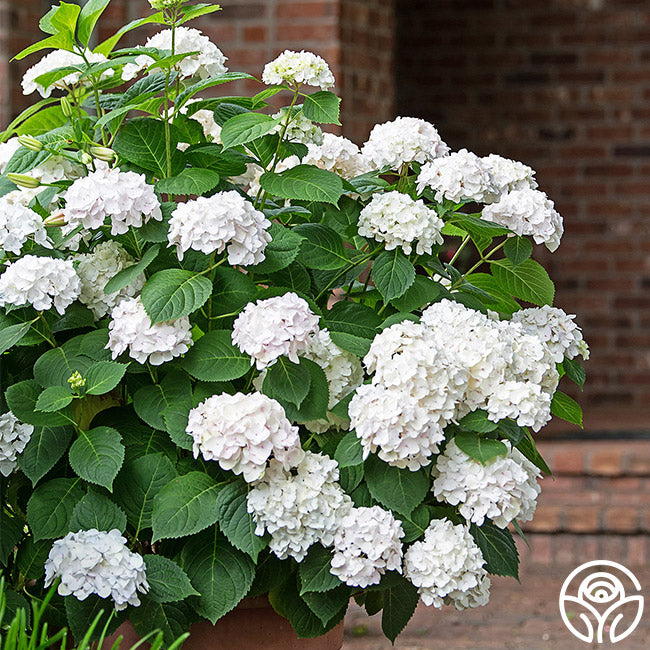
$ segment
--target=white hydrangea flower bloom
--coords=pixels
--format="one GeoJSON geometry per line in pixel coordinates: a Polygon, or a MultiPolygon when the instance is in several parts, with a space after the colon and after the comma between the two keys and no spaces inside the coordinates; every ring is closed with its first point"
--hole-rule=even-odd
{"type": "Polygon", "coordinates": [[[350,179],[370,171],[366,159],[362,156],[358,146],[346,138],[329,133],[323,133],[322,144],[308,144],[308,152],[302,160],[302,164],[309,164],[336,173],[346,179],[350,179]]]}
{"type": "Polygon", "coordinates": [[[96,230],[104,224],[106,216],[111,216],[111,235],[125,234],[131,226],[138,228],[151,219],[162,221],[162,213],[153,186],[148,184],[144,175],[131,172],[123,172],[118,169],[110,169],[105,163],[97,164],[97,170],[75,181],[66,192],[66,206],[63,212],[69,227],[76,227],[80,225],[89,230],[96,230]]]}
{"type": "Polygon", "coordinates": [[[443,142],[434,126],[422,119],[410,117],[399,117],[395,120],[374,126],[367,141],[362,148],[362,154],[374,168],[379,169],[387,166],[394,170],[399,169],[402,165],[414,162],[425,163],[447,155],[450,148],[443,142]]]}
{"type": "Polygon", "coordinates": [[[206,461],[216,460],[222,468],[241,475],[249,483],[263,478],[268,460],[273,457],[285,470],[295,466],[302,460],[304,454],[301,448],[298,427],[292,426],[280,403],[258,392],[247,394],[240,393],[215,395],[209,398],[190,411],[186,431],[193,439],[193,452],[196,459],[200,453],[206,461]]]}
{"type": "Polygon", "coordinates": [[[292,291],[283,295],[262,300],[247,305],[234,322],[232,337],[233,342],[242,352],[249,354],[260,370],[270,365],[280,356],[287,356],[293,363],[298,363],[298,354],[308,346],[310,335],[318,331],[319,318],[310,309],[308,303],[292,291]]]}
{"type": "Polygon", "coordinates": [[[519,236],[531,235],[537,244],[544,243],[552,253],[559,247],[564,230],[562,216],[554,209],[554,204],[545,193],[534,189],[527,188],[519,190],[515,190],[501,196],[498,202],[488,205],[483,209],[482,218],[488,221],[507,227],[519,236]]]}
{"type": "Polygon", "coordinates": [[[0,474],[7,477],[16,469],[18,456],[23,452],[29,441],[34,430],[32,425],[20,422],[11,411],[0,415],[0,474]]]}
{"type": "Polygon", "coordinates": [[[108,532],[91,529],[89,530],[69,533],[63,538],[55,541],[49,553],[45,566],[45,586],[52,584],[58,576],[62,578],[57,591],[62,596],[72,595],[79,600],[85,600],[90,594],[96,594],[103,599],[110,598],[114,601],[116,611],[124,610],[128,605],[140,606],[139,593],[146,593],[149,589],[146,574],[146,566],[142,556],[129,550],[126,545],[127,541],[116,528],[108,532]]]}
{"type": "MultiPolygon", "coordinates": [[[[183,54],[193,52],[199,52],[181,60],[176,64],[175,68],[183,78],[187,78],[197,76],[204,79],[227,72],[225,63],[227,59],[215,44],[199,30],[180,26],[176,28],[174,54],[183,54]]],[[[125,65],[122,72],[122,80],[127,81],[133,79],[145,68],[154,63],[154,58],[144,54],[137,57],[134,63],[125,65]]],[[[171,51],[172,45],[172,32],[169,28],[150,37],[145,44],[145,48],[154,48],[171,51]]]]}
{"type": "Polygon", "coordinates": [[[541,307],[530,308],[521,310],[513,314],[512,321],[521,324],[527,332],[536,336],[546,343],[556,363],[562,362],[565,357],[571,359],[579,355],[585,360],[589,358],[589,348],[583,337],[581,329],[574,323],[575,315],[569,315],[561,309],[546,305],[541,307]]]}
{"type": "Polygon", "coordinates": [[[334,553],[331,563],[330,572],[349,585],[363,588],[379,583],[384,572],[394,570],[402,573],[402,547],[400,539],[405,535],[400,521],[395,519],[392,513],[378,506],[368,507],[352,508],[340,521],[334,540],[334,553]]]}
{"type": "Polygon", "coordinates": [[[47,248],[53,248],[49,239],[42,218],[35,212],[19,203],[12,203],[5,197],[0,197],[0,249],[19,255],[25,242],[30,238],[36,243],[47,248]]]}
{"type": "Polygon", "coordinates": [[[368,205],[364,207],[360,214],[358,231],[361,236],[374,238],[376,241],[385,242],[387,251],[400,247],[406,255],[412,252],[413,244],[417,239],[416,254],[431,254],[433,245],[443,243],[441,232],[444,222],[438,217],[437,213],[426,206],[422,200],[413,200],[408,195],[395,191],[391,191],[375,195],[368,205]]]}
{"type": "Polygon", "coordinates": [[[434,190],[436,201],[441,202],[445,199],[457,203],[468,201],[484,202],[495,199],[498,192],[489,169],[479,157],[465,149],[461,150],[423,165],[417,180],[417,190],[421,194],[427,186],[434,190]]]}
{"type": "Polygon", "coordinates": [[[5,272],[0,277],[0,307],[8,304],[19,306],[30,304],[38,311],[48,310],[54,305],[59,314],[63,315],[68,306],[80,296],[80,281],[74,269],[72,261],[29,255],[7,265],[5,272]]]}
{"type": "Polygon", "coordinates": [[[109,340],[106,347],[111,350],[113,360],[128,349],[129,356],[142,364],[148,362],[154,365],[159,365],[183,354],[188,351],[193,342],[191,332],[192,328],[188,317],[182,317],[175,320],[160,322],[152,325],[151,320],[145,310],[140,298],[128,298],[122,300],[112,311],[112,319],[109,325],[109,340]]]}
{"type": "MultiPolygon", "coordinates": [[[[285,133],[285,139],[307,145],[311,144],[318,145],[322,144],[324,135],[320,127],[305,116],[302,110],[294,110],[293,114],[285,133]]],[[[278,112],[271,116],[274,119],[282,118],[282,122],[275,127],[270,133],[274,133],[281,134],[284,128],[288,108],[284,107],[278,112]]]]}
{"type": "Polygon", "coordinates": [[[452,439],[447,445],[444,454],[440,455],[431,472],[434,477],[433,490],[435,497],[454,506],[459,505],[459,512],[466,519],[481,526],[486,518],[490,518],[497,527],[504,528],[515,519],[522,523],[532,519],[536,506],[536,500],[541,490],[537,480],[541,475],[539,469],[535,466],[507,441],[502,442],[508,449],[506,456],[499,456],[487,461],[485,465],[465,454],[452,439]]]}
{"type": "Polygon", "coordinates": [[[405,552],[404,563],[404,574],[417,588],[424,605],[440,608],[445,604],[454,604],[459,610],[487,604],[489,597],[490,580],[484,567],[485,561],[481,551],[466,526],[454,524],[446,518],[432,521],[425,532],[424,539],[416,542],[405,552]]]}
{"type": "Polygon", "coordinates": [[[511,418],[516,421],[519,426],[529,426],[535,431],[539,431],[551,418],[551,394],[542,390],[541,385],[528,382],[506,380],[498,386],[494,392],[489,396],[486,407],[489,419],[495,422],[507,418],[511,418]]]}
{"type": "MultiPolygon", "coordinates": [[[[80,82],[82,71],[73,71],[45,88],[35,80],[39,77],[57,69],[72,66],[86,66],[84,59],[80,54],[63,50],[54,50],[46,55],[37,63],[25,72],[22,81],[23,94],[28,95],[36,91],[44,98],[50,97],[53,89],[65,89],[80,82]]],[[[104,55],[85,50],[84,55],[90,64],[107,62],[109,60],[104,55]]],[[[101,78],[104,79],[114,74],[112,68],[101,72],[101,78]]],[[[88,77],[81,81],[85,86],[90,84],[88,77]]]]}
{"type": "MultiPolygon", "coordinates": [[[[216,122],[214,112],[207,109],[200,109],[193,112],[189,117],[193,120],[197,121],[202,127],[204,135],[208,141],[221,144],[220,133],[221,135],[221,126],[216,122]]],[[[189,111],[189,106],[201,100],[197,99],[190,99],[180,110],[181,114],[186,115],[189,111]]],[[[189,144],[179,143],[178,148],[185,151],[189,144]]]]}
{"type": "Polygon", "coordinates": [[[126,251],[122,245],[113,240],[108,240],[97,245],[91,253],[75,255],[74,259],[76,263],[76,270],[81,282],[81,292],[79,300],[92,311],[97,319],[101,318],[110,312],[121,300],[138,296],[146,280],[143,273],[139,274],[131,283],[118,291],[110,294],[104,293],[104,288],[107,282],[119,272],[135,263],[134,258],[126,251]]]}
{"type": "Polygon", "coordinates": [[[483,163],[489,170],[492,176],[493,182],[497,189],[499,196],[506,193],[516,190],[527,189],[536,189],[538,185],[534,177],[536,172],[530,167],[521,162],[509,159],[496,154],[491,154],[482,158],[483,163]]]}
{"type": "Polygon", "coordinates": [[[179,259],[183,259],[183,253],[191,248],[209,255],[213,252],[220,253],[228,246],[228,262],[232,265],[253,265],[261,262],[265,259],[264,251],[272,236],[266,230],[272,225],[270,221],[236,190],[215,193],[210,197],[201,197],[181,204],[175,209],[169,222],[168,240],[170,245],[176,245],[179,259]]]}
{"type": "Polygon", "coordinates": [[[335,85],[335,79],[326,61],[321,57],[311,52],[303,51],[299,52],[286,50],[273,60],[265,65],[262,76],[262,81],[268,85],[280,85],[287,84],[295,86],[304,84],[321,88],[321,90],[327,90],[335,85]]]}
{"type": "Polygon", "coordinates": [[[338,464],[328,456],[307,452],[293,472],[285,470],[280,462],[271,460],[262,480],[257,482],[247,496],[247,510],[251,513],[256,524],[255,534],[261,536],[267,532],[271,535],[270,549],[280,559],[292,557],[299,562],[303,560],[312,544],[319,542],[325,546],[331,546],[342,519],[352,506],[351,499],[338,484],[339,474],[338,464]]]}

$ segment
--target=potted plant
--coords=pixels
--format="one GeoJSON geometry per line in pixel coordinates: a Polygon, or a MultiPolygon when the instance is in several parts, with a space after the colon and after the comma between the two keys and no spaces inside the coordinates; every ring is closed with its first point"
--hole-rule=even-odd
{"type": "MultiPolygon", "coordinates": [[[[553,305],[554,283],[532,257],[533,243],[558,248],[563,221],[527,166],[495,155],[481,158],[465,150],[452,153],[431,124],[408,116],[375,127],[362,148],[319,125],[339,126],[339,98],[330,91],[335,80],[326,62],[313,53],[285,51],[264,67],[256,95],[204,97],[205,91],[252,75],[228,71],[223,53],[187,21],[219,9],[218,5],[151,0],[155,13],[129,24],[90,50],[94,27],[110,0],[91,0],[82,7],[60,2],[40,22],[46,37],[16,57],[52,50],[25,73],[23,89],[43,96],[0,135],[0,195],[2,404],[0,419],[1,526],[0,561],[15,600],[25,591],[36,597],[60,581],[45,616],[83,636],[101,608],[115,607],[113,629],[128,619],[140,636],[159,627],[168,644],[191,627],[223,644],[224,616],[263,601],[293,626],[292,638],[320,638],[340,648],[340,625],[351,597],[372,613],[383,611],[383,631],[394,641],[421,599],[426,605],[465,608],[487,603],[491,574],[517,576],[518,557],[511,531],[532,517],[542,473],[549,473],[532,437],[553,415],[580,423],[580,407],[557,387],[562,376],[582,386],[587,347],[571,317],[553,305]],[[138,48],[120,48],[120,36],[147,24],[161,29],[138,48]],[[268,103],[284,97],[288,106],[275,113],[268,103]]],[[[245,613],[235,632],[246,647],[245,613]]]]}

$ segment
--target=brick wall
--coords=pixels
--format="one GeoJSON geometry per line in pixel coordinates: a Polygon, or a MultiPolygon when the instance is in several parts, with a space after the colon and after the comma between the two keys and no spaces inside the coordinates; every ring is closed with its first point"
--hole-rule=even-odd
{"type": "Polygon", "coordinates": [[[467,147],[480,155],[493,152],[527,162],[535,168],[541,188],[548,193],[565,219],[566,234],[556,255],[541,255],[558,287],[557,304],[578,315],[592,349],[587,388],[581,398],[591,428],[601,428],[605,411],[611,428],[620,428],[615,414],[622,414],[634,428],[650,429],[647,406],[650,402],[650,230],[648,212],[650,208],[650,39],[650,6],[644,0],[466,0],[463,4],[450,0],[398,0],[397,112],[423,117],[435,123],[452,148],[467,147]]]}

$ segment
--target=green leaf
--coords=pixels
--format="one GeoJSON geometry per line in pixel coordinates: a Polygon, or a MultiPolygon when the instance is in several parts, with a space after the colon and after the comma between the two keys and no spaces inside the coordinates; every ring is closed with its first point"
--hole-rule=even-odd
{"type": "Polygon", "coordinates": [[[411,312],[417,309],[422,309],[436,300],[445,293],[445,288],[438,283],[424,276],[416,275],[413,283],[401,297],[392,299],[391,302],[400,312],[411,312]]]}
{"type": "Polygon", "coordinates": [[[113,482],[123,464],[125,449],[121,441],[121,435],[114,429],[107,427],[97,427],[87,432],[81,431],[78,438],[73,443],[69,452],[70,465],[77,475],[89,482],[103,486],[112,491],[113,482]]]}
{"type": "Polygon", "coordinates": [[[251,515],[247,510],[247,495],[250,487],[243,481],[239,480],[226,485],[217,496],[218,520],[219,527],[230,543],[236,548],[247,554],[256,562],[259,554],[268,544],[268,540],[255,534],[256,526],[251,515]]]}
{"type": "Polygon", "coordinates": [[[94,49],[94,52],[108,56],[123,35],[141,26],[152,23],[160,24],[164,24],[164,19],[163,12],[160,11],[145,18],[135,20],[130,22],[118,30],[117,32],[94,49]]]}
{"type": "Polygon", "coordinates": [[[526,436],[516,445],[518,450],[529,460],[543,472],[549,475],[553,475],[549,467],[537,449],[534,440],[529,431],[526,430],[526,436]]]}
{"type": "Polygon", "coordinates": [[[256,79],[249,74],[240,72],[228,72],[204,79],[186,88],[176,99],[174,103],[176,110],[178,110],[187,103],[189,99],[198,93],[206,89],[232,81],[244,79],[256,79]]]}
{"type": "MultiPolygon", "coordinates": [[[[103,612],[98,623],[94,628],[89,640],[98,640],[114,607],[113,600],[100,598],[94,594],[92,594],[82,601],[71,595],[64,598],[67,622],[76,642],[80,643],[90,629],[93,622],[99,614],[103,612]]],[[[110,621],[106,634],[110,636],[125,619],[123,614],[113,615],[110,621]]]]}
{"type": "Polygon", "coordinates": [[[526,435],[526,430],[518,425],[513,420],[508,419],[499,421],[499,432],[501,436],[509,440],[513,446],[517,446],[526,435]]]}
{"type": "Polygon", "coordinates": [[[304,116],[315,122],[340,125],[339,117],[340,99],[334,93],[327,91],[321,91],[305,96],[304,103],[302,109],[304,116]]]}
{"type": "Polygon", "coordinates": [[[485,568],[490,574],[505,576],[511,576],[519,579],[518,572],[519,556],[512,536],[508,529],[502,529],[497,527],[487,519],[480,527],[475,524],[471,524],[470,531],[481,551],[486,562],[485,568]]]}
{"type": "Polygon", "coordinates": [[[250,357],[242,352],[232,344],[230,330],[215,330],[206,334],[197,341],[182,360],[181,365],[188,373],[197,379],[204,381],[227,381],[239,378],[248,372],[251,366],[250,357]]]}
{"type": "Polygon", "coordinates": [[[330,333],[332,341],[339,347],[359,357],[363,358],[368,352],[371,346],[372,340],[344,332],[331,331],[330,333]]]}
{"type": "Polygon", "coordinates": [[[537,262],[531,259],[514,266],[509,259],[491,262],[492,273],[499,284],[510,294],[517,298],[539,305],[552,305],[555,289],[545,269],[537,262]]]}
{"type": "Polygon", "coordinates": [[[401,515],[400,517],[405,535],[401,542],[405,544],[411,542],[422,536],[428,527],[431,520],[431,514],[428,507],[423,504],[419,506],[408,516],[401,515]]]}
{"type": "Polygon", "coordinates": [[[532,243],[525,237],[517,236],[508,238],[504,246],[504,252],[507,258],[512,262],[513,266],[517,266],[531,257],[533,250],[532,243]]]}
{"type": "Polygon", "coordinates": [[[218,173],[207,169],[195,168],[189,168],[183,170],[179,175],[158,181],[155,186],[157,191],[161,193],[180,195],[195,195],[200,196],[214,189],[219,183],[220,177],[218,173]]]}
{"type": "Polygon", "coordinates": [[[467,455],[485,465],[486,462],[497,456],[506,456],[508,449],[505,444],[497,440],[484,438],[471,431],[462,431],[457,433],[454,439],[458,447],[467,455]]]}
{"type": "Polygon", "coordinates": [[[276,127],[280,122],[281,118],[274,119],[266,115],[260,113],[246,112],[234,116],[229,119],[223,124],[220,136],[224,149],[230,148],[247,143],[260,137],[268,133],[276,127]]]}
{"type": "Polygon", "coordinates": [[[121,270],[107,282],[104,288],[104,292],[108,294],[116,292],[132,283],[151,263],[157,256],[160,250],[160,245],[154,245],[147,250],[140,261],[121,270]]]}
{"type": "Polygon", "coordinates": [[[194,613],[184,602],[168,603],[157,603],[152,598],[142,597],[142,604],[138,607],[129,608],[129,618],[138,634],[144,637],[154,628],[163,632],[164,647],[169,647],[183,634],[189,629],[194,613]]]}
{"type": "Polygon", "coordinates": [[[92,491],[82,498],[74,508],[70,522],[70,532],[76,532],[80,530],[86,530],[95,529],[101,531],[109,531],[113,529],[117,529],[122,533],[126,528],[127,518],[125,513],[105,495],[92,491]]]}
{"type": "Polygon", "coordinates": [[[291,402],[299,408],[307,395],[311,386],[311,378],[309,370],[306,365],[302,363],[294,363],[285,357],[280,357],[268,370],[264,382],[264,392],[270,397],[291,402]]]}
{"type": "Polygon", "coordinates": [[[272,275],[272,281],[276,286],[285,287],[299,293],[308,294],[311,292],[311,278],[305,266],[299,262],[294,262],[287,267],[277,272],[272,275]]]}
{"type": "Polygon", "coordinates": [[[116,485],[114,497],[116,502],[125,510],[129,523],[136,532],[151,527],[151,521],[154,499],[161,489],[171,482],[177,475],[175,468],[167,456],[161,452],[142,456],[126,463],[121,471],[116,485]]]}
{"type": "Polygon", "coordinates": [[[582,409],[576,401],[561,391],[556,391],[551,402],[551,410],[552,414],[566,421],[579,426],[583,429],[583,418],[582,409]]]}
{"type": "Polygon", "coordinates": [[[167,538],[177,538],[192,535],[214,524],[218,518],[218,511],[216,499],[219,492],[219,488],[213,479],[202,472],[194,471],[174,479],[161,489],[154,499],[152,518],[153,536],[152,542],[167,538]]]}
{"type": "Polygon", "coordinates": [[[33,537],[28,537],[19,547],[16,559],[16,563],[23,577],[27,580],[38,580],[44,576],[44,565],[47,559],[52,546],[52,541],[47,540],[45,541],[35,542],[33,537]]]}
{"type": "Polygon", "coordinates": [[[344,491],[351,494],[360,484],[364,476],[364,465],[362,464],[351,466],[340,468],[340,477],[339,482],[344,491]]]}
{"type": "MultiPolygon", "coordinates": [[[[139,118],[126,122],[120,129],[111,147],[121,156],[132,163],[163,176],[167,176],[167,167],[165,137],[165,127],[162,121],[151,118],[139,118]]],[[[171,149],[172,153],[172,168],[176,169],[182,165],[182,155],[176,148],[178,142],[172,129],[171,149]]]]}
{"type": "Polygon", "coordinates": [[[86,307],[78,303],[74,303],[66,309],[65,314],[57,319],[52,325],[52,332],[56,333],[76,329],[93,327],[95,323],[95,318],[93,313],[86,307]]]}
{"type": "Polygon", "coordinates": [[[309,391],[301,404],[299,408],[290,402],[283,400],[279,400],[282,404],[289,419],[295,422],[302,423],[320,419],[327,417],[327,411],[329,403],[329,386],[324,372],[319,365],[312,361],[302,358],[300,364],[308,369],[310,376],[310,386],[309,391]]]}
{"type": "Polygon", "coordinates": [[[351,588],[344,584],[340,584],[335,589],[325,592],[307,592],[300,595],[309,608],[320,620],[323,625],[327,625],[331,620],[339,616],[341,611],[347,608],[350,598],[351,588]]]}
{"type": "Polygon", "coordinates": [[[253,273],[271,273],[285,268],[291,264],[299,254],[304,238],[292,230],[276,223],[272,223],[267,232],[272,235],[272,240],[267,246],[264,252],[265,258],[262,262],[248,269],[253,273]]]}
{"type": "Polygon", "coordinates": [[[100,361],[93,364],[88,370],[85,377],[86,381],[85,389],[87,395],[102,395],[111,391],[120,383],[129,365],[108,361],[100,361]]]}
{"type": "Polygon", "coordinates": [[[342,584],[338,577],[330,572],[332,555],[332,551],[323,547],[319,544],[315,544],[310,547],[306,557],[298,564],[298,571],[300,579],[300,594],[302,595],[307,592],[325,592],[336,588],[342,584]]]}
{"type": "Polygon", "coordinates": [[[215,527],[201,535],[189,540],[184,547],[182,553],[183,564],[196,590],[201,594],[196,609],[199,614],[214,623],[230,611],[244,598],[253,582],[256,567],[248,556],[234,548],[219,535],[215,527]]]}
{"type": "Polygon", "coordinates": [[[377,335],[377,329],[381,323],[381,317],[377,315],[375,311],[368,306],[353,302],[341,301],[334,304],[330,310],[324,314],[328,329],[332,332],[344,332],[371,340],[377,335]]]}
{"type": "Polygon", "coordinates": [[[83,376],[94,361],[88,357],[80,354],[78,355],[72,354],[64,348],[54,348],[41,355],[34,365],[34,378],[41,386],[46,387],[55,385],[69,387],[68,379],[77,371],[83,376]]]}
{"type": "Polygon", "coordinates": [[[0,354],[2,354],[20,341],[29,331],[32,323],[28,322],[24,323],[20,323],[7,327],[3,327],[0,331],[0,354]]]}
{"type": "Polygon", "coordinates": [[[18,464],[21,469],[34,485],[56,464],[66,451],[72,437],[73,432],[71,427],[54,427],[43,426],[35,428],[26,447],[18,459],[18,464]]]}
{"type": "Polygon", "coordinates": [[[335,270],[347,265],[351,262],[346,255],[343,241],[338,233],[323,224],[302,224],[294,228],[294,232],[298,234],[305,239],[301,246],[299,259],[308,268],[324,270],[335,270]]]}
{"type": "Polygon", "coordinates": [[[464,416],[459,422],[460,426],[467,430],[482,433],[489,433],[493,431],[498,427],[498,423],[492,422],[488,417],[488,413],[480,408],[464,416]]]}
{"type": "Polygon", "coordinates": [[[32,380],[26,380],[12,385],[8,387],[5,393],[6,402],[8,407],[21,422],[27,423],[37,426],[65,426],[73,423],[70,411],[67,408],[63,411],[51,413],[46,413],[35,411],[36,402],[41,392],[41,388],[37,382],[32,380]]]}
{"type": "Polygon", "coordinates": [[[333,458],[338,462],[340,468],[358,465],[363,463],[363,450],[360,440],[354,431],[349,431],[339,443],[333,458]]]}
{"type": "Polygon", "coordinates": [[[146,311],[151,318],[153,324],[160,322],[177,319],[190,314],[202,307],[210,296],[212,291],[212,284],[208,278],[186,270],[176,269],[167,269],[155,273],[147,282],[142,289],[141,300],[146,311]]]}
{"type": "Polygon", "coordinates": [[[370,455],[365,464],[365,479],[372,497],[385,506],[398,513],[409,515],[424,499],[429,490],[430,482],[426,467],[414,472],[407,469],[401,469],[387,464],[374,455],[370,455]]]}
{"type": "Polygon", "coordinates": [[[23,529],[24,525],[20,519],[15,517],[11,517],[1,509],[0,512],[0,564],[6,566],[8,558],[13,554],[14,548],[23,536],[23,529]]]}
{"type": "Polygon", "coordinates": [[[37,136],[48,132],[53,128],[60,127],[67,123],[68,118],[63,115],[60,105],[57,105],[44,108],[25,120],[16,131],[17,135],[28,135],[37,136]]]}
{"type": "Polygon", "coordinates": [[[468,215],[460,215],[456,214],[449,221],[453,224],[463,229],[471,236],[474,241],[480,242],[480,240],[490,240],[497,236],[505,235],[511,232],[505,227],[492,222],[468,215]]]}
{"type": "MultiPolygon", "coordinates": [[[[18,593],[12,589],[5,588],[4,597],[4,604],[3,619],[11,621],[17,614],[19,609],[24,612],[26,628],[31,625],[31,609],[27,600],[22,594],[18,593]]],[[[4,638],[5,629],[3,629],[3,636],[4,638]]],[[[25,636],[19,635],[22,637],[21,642],[24,637],[25,636]]]]}
{"type": "Polygon", "coordinates": [[[309,165],[298,165],[279,174],[267,172],[260,177],[260,186],[272,195],[287,199],[321,202],[336,204],[343,193],[343,186],[342,179],[334,173],[309,165]]]}
{"type": "Polygon", "coordinates": [[[84,495],[80,479],[56,478],[36,488],[27,505],[27,518],[28,524],[36,542],[42,539],[61,538],[69,532],[69,523],[76,505],[84,495]]]}
{"type": "Polygon", "coordinates": [[[566,376],[573,382],[583,389],[586,378],[586,374],[583,366],[579,362],[574,359],[565,358],[562,363],[566,376]]]}
{"type": "Polygon", "coordinates": [[[88,45],[94,28],[101,15],[108,5],[111,0],[88,0],[82,7],[78,22],[77,36],[82,45],[86,46],[88,45]]]}
{"type": "Polygon", "coordinates": [[[182,371],[175,370],[167,375],[160,384],[146,385],[137,390],[133,399],[134,408],[138,416],[151,427],[164,431],[168,430],[164,415],[177,404],[188,405],[192,402],[191,384],[189,379],[182,371]]]}
{"type": "Polygon", "coordinates": [[[406,579],[401,576],[397,578],[397,583],[384,593],[384,604],[382,616],[382,630],[388,639],[393,643],[412,617],[418,604],[419,596],[417,588],[406,579]]]}
{"type": "Polygon", "coordinates": [[[53,386],[45,389],[39,396],[35,406],[35,410],[43,412],[53,412],[64,408],[72,402],[73,396],[69,388],[61,386],[53,386]]]}
{"type": "Polygon", "coordinates": [[[371,274],[374,283],[386,302],[403,296],[415,281],[415,269],[412,264],[400,249],[393,249],[395,250],[382,252],[376,259],[373,264],[371,274]]]}
{"type": "Polygon", "coordinates": [[[158,603],[177,602],[194,595],[201,595],[192,586],[189,578],[185,572],[176,562],[161,555],[145,555],[147,581],[150,587],[148,597],[158,603]]]}

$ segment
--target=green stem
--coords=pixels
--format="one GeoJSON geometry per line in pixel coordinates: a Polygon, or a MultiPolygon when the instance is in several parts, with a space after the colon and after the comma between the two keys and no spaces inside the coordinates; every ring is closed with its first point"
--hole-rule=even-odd
{"type": "Polygon", "coordinates": [[[369,253],[359,260],[348,265],[336,275],[328,285],[316,296],[315,300],[317,301],[334,286],[339,278],[344,275],[353,268],[362,264],[366,262],[372,258],[383,246],[376,247],[376,249],[369,253]]]}
{"type": "Polygon", "coordinates": [[[470,240],[470,236],[466,235],[459,247],[456,251],[449,263],[451,266],[455,262],[464,248],[470,240]]]}
{"type": "MultiPolygon", "coordinates": [[[[170,72],[168,68],[165,73],[164,102],[165,145],[166,151],[166,171],[167,177],[171,177],[172,173],[171,127],[169,121],[170,117],[169,112],[169,90],[170,72]]],[[[177,15],[177,10],[175,10],[171,17],[171,30],[172,34],[171,41],[171,56],[175,55],[175,44],[177,15]]]]}
{"type": "Polygon", "coordinates": [[[505,239],[503,242],[498,245],[490,251],[485,255],[481,255],[480,260],[475,264],[466,272],[450,287],[450,292],[454,289],[469,275],[477,269],[484,263],[488,261],[493,255],[505,245],[506,241],[505,239]]]}
{"type": "MultiPolygon", "coordinates": [[[[97,114],[99,118],[103,117],[104,112],[100,104],[100,97],[99,92],[96,86],[96,81],[93,75],[88,75],[91,85],[94,97],[97,114]]],[[[107,142],[105,132],[102,126],[100,126],[100,132],[103,145],[106,146],[107,142]]],[[[82,57],[87,66],[91,65],[86,56],[85,52],[81,52],[82,57]]]]}

